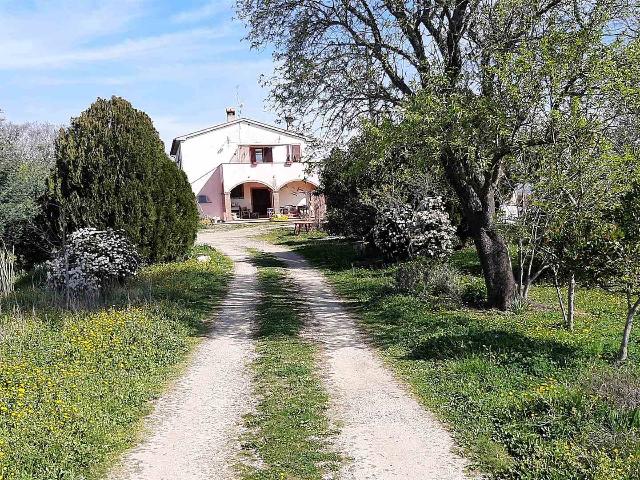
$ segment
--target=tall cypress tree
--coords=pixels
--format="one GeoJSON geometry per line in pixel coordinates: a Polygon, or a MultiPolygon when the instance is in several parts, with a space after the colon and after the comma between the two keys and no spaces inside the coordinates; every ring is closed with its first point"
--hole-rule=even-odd
{"type": "Polygon", "coordinates": [[[194,196],[185,175],[165,153],[163,144],[148,115],[136,109],[123,98],[113,97],[109,100],[99,98],[77,118],[72,119],[70,126],[60,132],[55,149],[55,167],[49,180],[44,207],[53,237],[59,242],[65,234],[82,227],[111,228],[122,231],[137,245],[141,254],[152,262],[168,260],[184,255],[195,239],[198,215],[194,196]]]}

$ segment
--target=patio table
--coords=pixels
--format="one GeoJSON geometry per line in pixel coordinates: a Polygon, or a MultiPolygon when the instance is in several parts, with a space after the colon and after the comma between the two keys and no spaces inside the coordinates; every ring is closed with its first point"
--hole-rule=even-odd
{"type": "Polygon", "coordinates": [[[314,221],[296,221],[294,224],[294,234],[296,235],[300,234],[303,228],[305,232],[307,232],[311,231],[314,227],[315,223],[314,221]]]}

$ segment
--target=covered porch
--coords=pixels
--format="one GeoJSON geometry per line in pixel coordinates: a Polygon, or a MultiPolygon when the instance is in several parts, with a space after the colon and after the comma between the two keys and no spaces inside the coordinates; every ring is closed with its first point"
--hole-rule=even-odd
{"type": "Polygon", "coordinates": [[[224,194],[224,221],[268,219],[275,214],[287,215],[291,219],[306,217],[313,214],[311,206],[313,194],[317,186],[305,180],[293,180],[276,188],[266,183],[258,181],[249,181],[238,184],[224,194]]]}

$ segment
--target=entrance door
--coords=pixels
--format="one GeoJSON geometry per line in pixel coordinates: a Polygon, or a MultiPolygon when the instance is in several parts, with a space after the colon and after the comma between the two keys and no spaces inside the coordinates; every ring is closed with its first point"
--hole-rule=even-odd
{"type": "Polygon", "coordinates": [[[265,188],[255,188],[251,190],[252,200],[252,211],[257,213],[261,216],[267,216],[267,209],[271,207],[272,202],[271,191],[265,188]]]}

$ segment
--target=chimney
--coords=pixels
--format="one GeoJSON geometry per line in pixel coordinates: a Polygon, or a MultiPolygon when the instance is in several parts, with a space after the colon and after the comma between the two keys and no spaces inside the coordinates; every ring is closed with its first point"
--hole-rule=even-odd
{"type": "Polygon", "coordinates": [[[285,116],[286,128],[286,130],[290,130],[290,129],[292,125],[295,120],[295,118],[289,114],[290,115],[285,116]]]}
{"type": "Polygon", "coordinates": [[[235,108],[231,108],[231,107],[226,109],[227,118],[227,122],[231,122],[235,120],[236,118],[236,112],[235,108]]]}

